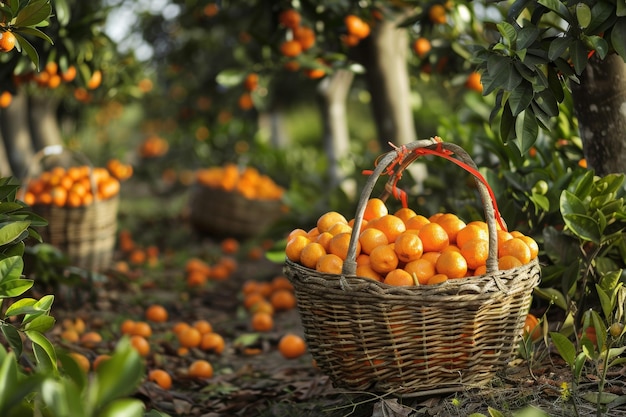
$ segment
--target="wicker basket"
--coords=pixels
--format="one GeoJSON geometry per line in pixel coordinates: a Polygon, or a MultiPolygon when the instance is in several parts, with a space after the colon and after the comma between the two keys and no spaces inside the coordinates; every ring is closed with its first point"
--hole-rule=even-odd
{"type": "Polygon", "coordinates": [[[449,280],[441,284],[415,287],[395,287],[369,279],[356,276],[356,243],[366,203],[378,178],[386,168],[390,174],[383,197],[387,198],[406,167],[426,150],[436,150],[448,156],[452,153],[476,174],[476,166],[461,147],[432,140],[420,140],[385,154],[366,184],[359,201],[349,252],[341,275],[320,273],[287,260],[284,270],[294,286],[308,347],[319,368],[328,375],[335,387],[403,396],[420,396],[452,392],[489,383],[497,371],[503,368],[514,356],[532,296],[532,290],[540,280],[540,270],[536,260],[519,268],[497,271],[497,230],[494,205],[486,185],[477,180],[489,230],[490,247],[486,274],[478,277],[449,280]],[[387,169],[395,166],[394,173],[387,169]]]}
{"type": "Polygon", "coordinates": [[[191,191],[189,205],[189,218],[192,225],[201,232],[221,237],[231,237],[246,238],[262,234],[273,223],[279,219],[282,213],[282,204],[280,200],[251,200],[238,193],[208,187],[195,183],[191,191]]]}
{"type": "MultiPolygon", "coordinates": [[[[94,202],[88,206],[78,207],[61,207],[49,205],[36,205],[32,207],[33,211],[47,220],[49,225],[38,230],[44,242],[51,244],[60,250],[66,255],[73,266],[95,271],[106,269],[111,265],[116,239],[119,196],[104,200],[99,200],[94,190],[94,202]]],[[[53,146],[45,148],[35,155],[33,166],[39,169],[46,159],[56,159],[55,163],[65,165],[74,161],[91,167],[91,163],[88,158],[81,153],[69,150],[59,146],[53,146]]],[[[33,168],[26,177],[26,185],[32,176],[33,168]]],[[[92,184],[92,190],[96,188],[92,184]]]]}

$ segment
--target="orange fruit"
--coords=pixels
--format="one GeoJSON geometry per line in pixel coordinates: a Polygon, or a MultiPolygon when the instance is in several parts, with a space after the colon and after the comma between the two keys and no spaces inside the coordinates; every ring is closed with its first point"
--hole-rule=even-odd
{"type": "Polygon", "coordinates": [[[477,92],[482,93],[483,89],[483,86],[481,82],[481,74],[477,72],[474,72],[470,73],[465,83],[465,86],[469,89],[477,92]]]}
{"type": "Polygon", "coordinates": [[[16,42],[16,38],[14,34],[12,32],[8,31],[1,31],[0,34],[0,51],[4,52],[8,52],[12,50],[15,46],[16,42]]]}
{"type": "Polygon", "coordinates": [[[87,89],[91,90],[95,89],[99,87],[102,81],[102,72],[99,70],[95,70],[92,74],[90,78],[87,83],[87,89]]]}
{"type": "Polygon", "coordinates": [[[531,338],[534,342],[542,337],[542,331],[539,325],[539,321],[537,317],[530,313],[528,313],[525,319],[523,330],[523,334],[525,337],[530,335],[531,338]]]}
{"type": "Polygon", "coordinates": [[[432,48],[431,43],[428,39],[424,37],[419,37],[421,38],[416,39],[413,44],[413,49],[419,58],[423,58],[431,49],[432,48]]]}
{"type": "Polygon", "coordinates": [[[294,39],[300,43],[303,51],[307,50],[314,46],[316,39],[314,30],[312,28],[305,26],[301,26],[293,29],[293,35],[294,39]]]}
{"type": "Polygon", "coordinates": [[[64,82],[70,82],[74,80],[77,74],[77,72],[76,67],[72,65],[67,68],[67,70],[61,73],[61,77],[64,82]]]}
{"type": "Polygon", "coordinates": [[[251,325],[252,329],[258,332],[266,332],[272,330],[274,326],[274,323],[272,315],[264,312],[257,312],[252,315],[251,321],[251,325]]]}
{"type": "Polygon", "coordinates": [[[66,341],[71,343],[75,343],[79,341],[80,340],[80,336],[78,332],[73,328],[69,328],[62,331],[61,335],[60,335],[62,339],[66,341]]]}
{"type": "Polygon", "coordinates": [[[94,370],[97,370],[100,365],[105,362],[111,358],[111,356],[107,354],[101,354],[97,356],[96,357],[93,361],[92,365],[94,370]]]}
{"type": "Polygon", "coordinates": [[[151,336],[152,334],[152,329],[150,325],[146,322],[142,321],[137,321],[133,327],[133,335],[139,335],[147,338],[151,336]]]}
{"type": "Polygon", "coordinates": [[[511,255],[504,255],[506,256],[501,256],[498,260],[498,268],[501,270],[506,270],[515,268],[519,267],[523,265],[521,261],[516,257],[511,255]]]}
{"type": "Polygon", "coordinates": [[[431,222],[424,225],[419,229],[418,234],[422,242],[424,252],[439,252],[449,245],[449,239],[448,235],[443,227],[437,223],[431,222]]]}
{"type": "Polygon", "coordinates": [[[182,322],[177,322],[172,328],[172,330],[175,335],[179,335],[180,334],[184,331],[190,328],[191,326],[185,322],[184,322],[180,321],[182,322]]]}
{"type": "Polygon", "coordinates": [[[449,278],[461,278],[465,276],[468,269],[467,262],[461,253],[454,251],[444,251],[438,258],[435,266],[437,273],[446,275],[449,278]]]}
{"type": "Polygon", "coordinates": [[[331,227],[328,232],[323,232],[325,233],[329,233],[334,236],[335,236],[341,233],[351,233],[352,231],[352,227],[348,224],[341,223],[337,223],[331,227]]]}
{"type": "MultiPolygon", "coordinates": [[[[343,260],[347,259],[348,251],[351,239],[351,232],[344,232],[336,235],[330,240],[329,245],[329,252],[338,256],[343,260]]],[[[355,256],[359,255],[361,250],[361,246],[358,240],[356,241],[355,256]]]]}
{"type": "Polygon", "coordinates": [[[296,57],[302,53],[302,46],[299,41],[293,40],[288,40],[281,43],[280,47],[280,51],[284,56],[289,57],[296,57]]]}
{"type": "Polygon", "coordinates": [[[412,209],[407,207],[404,207],[397,210],[397,211],[393,213],[395,216],[400,218],[404,222],[406,227],[406,225],[408,220],[417,215],[417,213],[413,210],[412,209]]]}
{"type": "Polygon", "coordinates": [[[419,230],[420,228],[426,224],[430,223],[430,220],[424,216],[419,214],[417,215],[412,217],[406,221],[406,226],[407,230],[419,230]]]}
{"type": "Polygon", "coordinates": [[[146,309],[145,314],[146,319],[153,322],[158,323],[166,322],[168,319],[168,313],[166,309],[162,306],[157,304],[153,304],[146,309]]]}
{"type": "Polygon", "coordinates": [[[211,378],[213,375],[213,368],[211,364],[207,361],[202,359],[200,359],[191,363],[188,369],[188,376],[194,378],[211,378]]]}
{"type": "Polygon", "coordinates": [[[135,321],[130,319],[126,319],[121,323],[120,328],[120,333],[125,334],[129,335],[133,334],[135,325],[135,321]]]}
{"type": "Polygon", "coordinates": [[[531,253],[530,249],[526,243],[520,238],[513,238],[502,243],[498,256],[501,257],[505,256],[510,255],[514,256],[519,259],[522,264],[526,264],[530,262],[531,258],[531,253]]]}
{"type": "Polygon", "coordinates": [[[209,333],[213,331],[213,327],[209,321],[203,319],[199,319],[194,322],[192,326],[193,327],[199,331],[202,335],[209,333]]]}
{"type": "Polygon", "coordinates": [[[433,4],[428,11],[428,16],[430,21],[435,24],[442,24],[446,23],[446,11],[443,5],[439,4],[433,4]]]}
{"type": "Polygon", "coordinates": [[[316,265],[315,269],[320,272],[324,273],[337,274],[341,274],[343,266],[343,259],[337,255],[332,253],[321,256],[316,265]]]}
{"type": "Polygon", "coordinates": [[[379,273],[373,270],[370,264],[358,265],[357,263],[356,274],[359,278],[360,277],[372,279],[381,282],[383,281],[383,276],[379,273]]]}
{"type": "Polygon", "coordinates": [[[319,243],[323,246],[327,253],[328,251],[329,253],[329,244],[332,239],[333,239],[334,235],[329,232],[324,232],[319,234],[315,240],[315,242],[319,243]]]}
{"type": "Polygon", "coordinates": [[[424,253],[421,258],[422,259],[428,260],[430,262],[434,265],[435,265],[437,260],[441,254],[441,252],[424,252],[424,253]]]}
{"type": "Polygon", "coordinates": [[[209,333],[203,334],[201,342],[199,347],[203,350],[212,352],[220,354],[224,351],[225,347],[225,341],[223,337],[219,334],[214,332],[207,332],[209,333]]]}
{"type": "Polygon", "coordinates": [[[274,308],[271,303],[267,300],[264,299],[257,302],[250,307],[249,311],[253,313],[258,312],[266,312],[270,314],[274,314],[274,308]]]}
{"type": "Polygon", "coordinates": [[[361,251],[365,254],[370,254],[372,250],[376,247],[389,244],[389,242],[387,237],[385,233],[378,229],[374,228],[365,228],[361,233],[359,237],[359,242],[361,247],[361,251]]]}
{"type": "Polygon", "coordinates": [[[388,273],[385,277],[383,282],[386,284],[396,286],[411,286],[416,284],[411,274],[403,269],[394,269],[388,273]]]}
{"type": "Polygon", "coordinates": [[[256,293],[247,294],[244,298],[243,303],[245,308],[249,310],[250,309],[255,305],[260,302],[265,301],[265,295],[259,292],[254,292],[256,293]]]}
{"type": "Polygon", "coordinates": [[[321,215],[316,222],[316,226],[319,233],[325,232],[329,232],[332,227],[339,223],[348,225],[347,219],[341,214],[335,211],[331,211],[321,215]]]}
{"type": "Polygon", "coordinates": [[[474,239],[465,243],[461,249],[461,253],[466,260],[469,269],[475,269],[482,265],[485,265],[488,257],[489,251],[489,245],[488,241],[481,239],[474,239]]]}
{"type": "Polygon", "coordinates": [[[288,290],[293,291],[294,288],[292,283],[291,282],[287,277],[282,275],[279,275],[274,277],[271,281],[271,286],[273,291],[279,290],[280,289],[284,289],[288,290]]]}
{"type": "Polygon", "coordinates": [[[85,373],[89,372],[91,365],[89,359],[84,355],[80,353],[76,352],[70,352],[69,355],[78,365],[85,373]]]}
{"type": "Polygon", "coordinates": [[[280,289],[273,292],[270,297],[270,302],[276,311],[281,311],[290,310],[296,307],[297,301],[295,296],[292,291],[285,289],[280,289]]]}
{"type": "Polygon", "coordinates": [[[357,37],[357,38],[362,39],[368,36],[370,32],[370,26],[359,17],[355,15],[349,15],[344,18],[344,22],[346,26],[348,33],[357,37]]]}
{"type": "Polygon", "coordinates": [[[254,73],[249,73],[244,80],[244,88],[248,91],[254,91],[257,89],[258,85],[258,81],[259,79],[258,74],[254,73]]]}
{"type": "Polygon", "coordinates": [[[246,93],[241,94],[237,102],[240,109],[245,110],[249,110],[253,108],[254,106],[254,102],[251,94],[246,92],[246,93]]]}
{"type": "Polygon", "coordinates": [[[388,244],[388,245],[379,246],[374,249],[370,254],[370,265],[373,270],[383,275],[397,268],[399,260],[392,245],[388,244]]]}
{"type": "Polygon", "coordinates": [[[421,240],[417,234],[408,232],[403,232],[397,237],[394,245],[394,249],[400,261],[407,263],[419,259],[423,253],[423,245],[421,240]]]}
{"type": "Polygon", "coordinates": [[[179,342],[182,347],[194,348],[199,346],[202,339],[202,335],[198,329],[191,327],[185,330],[184,330],[177,336],[179,342]]]}
{"type": "Polygon", "coordinates": [[[448,277],[444,274],[436,274],[429,278],[429,279],[426,284],[429,285],[433,285],[437,284],[442,283],[448,280],[448,277]]]}
{"type": "Polygon", "coordinates": [[[287,28],[294,29],[300,26],[301,20],[301,16],[299,12],[294,9],[286,9],[280,13],[278,18],[279,24],[287,28]]]}
{"type": "Polygon", "coordinates": [[[373,227],[382,231],[387,237],[389,243],[393,243],[400,234],[406,231],[406,227],[404,223],[400,218],[392,214],[388,214],[376,219],[373,227]]]}
{"type": "Polygon", "coordinates": [[[362,218],[367,221],[379,218],[384,216],[388,214],[388,209],[385,204],[381,199],[377,198],[371,198],[367,201],[364,213],[362,218]]]}
{"type": "Polygon", "coordinates": [[[415,276],[420,285],[426,285],[429,279],[436,274],[435,264],[427,259],[421,258],[416,260],[415,260],[408,263],[404,266],[404,270],[408,272],[411,276],[415,276]]]}
{"type": "Polygon", "coordinates": [[[513,238],[513,235],[507,231],[499,229],[498,228],[497,233],[498,250],[500,250],[502,243],[513,238]]]}
{"type": "Polygon", "coordinates": [[[531,253],[530,259],[532,260],[536,258],[538,256],[539,248],[537,243],[532,237],[523,235],[518,238],[520,239],[526,243],[530,250],[530,255],[531,253]]]}
{"type": "Polygon", "coordinates": [[[476,239],[480,239],[488,241],[489,237],[487,230],[477,224],[470,223],[466,225],[463,229],[459,230],[456,236],[456,245],[462,248],[466,242],[476,239]]]}
{"type": "Polygon", "coordinates": [[[165,390],[169,390],[172,386],[172,379],[169,373],[162,369],[154,369],[149,372],[148,376],[148,380],[154,382],[161,388],[165,390]]]}
{"type": "Polygon", "coordinates": [[[141,355],[139,356],[145,357],[149,355],[150,351],[150,347],[149,343],[146,338],[138,335],[133,335],[130,339],[131,346],[141,355]]]}
{"type": "Polygon", "coordinates": [[[102,336],[98,333],[94,331],[90,331],[83,334],[80,338],[80,343],[84,346],[90,348],[95,348],[101,341],[102,343],[102,336]]]}
{"type": "Polygon", "coordinates": [[[307,237],[298,235],[288,241],[285,250],[286,255],[288,259],[294,262],[300,262],[300,258],[302,250],[307,244],[312,241],[307,237]]]}
{"type": "Polygon", "coordinates": [[[238,240],[234,238],[224,238],[220,243],[220,247],[221,251],[225,254],[232,254],[236,253],[239,249],[240,246],[238,240]]]}
{"type": "Polygon", "coordinates": [[[305,353],[307,348],[304,339],[297,335],[293,334],[287,334],[280,338],[278,345],[278,349],[282,356],[287,359],[293,359],[297,358],[301,356],[305,353]]]}
{"type": "Polygon", "coordinates": [[[9,91],[3,91],[0,95],[0,108],[6,108],[11,104],[13,96],[12,95],[9,91]]]}
{"type": "Polygon", "coordinates": [[[465,227],[466,223],[460,219],[454,214],[450,213],[446,213],[437,219],[435,222],[442,226],[448,235],[449,240],[450,244],[456,243],[456,237],[459,231],[465,227]]]}
{"type": "Polygon", "coordinates": [[[309,242],[302,250],[300,256],[300,263],[304,266],[308,268],[314,269],[315,268],[320,257],[326,254],[326,251],[322,245],[316,242],[309,242]]]}
{"type": "Polygon", "coordinates": [[[357,266],[360,265],[369,265],[370,263],[369,255],[362,253],[358,255],[356,259],[357,266]]]}
{"type": "Polygon", "coordinates": [[[473,274],[474,276],[478,276],[486,274],[487,270],[486,265],[481,265],[475,269],[473,274]]]}

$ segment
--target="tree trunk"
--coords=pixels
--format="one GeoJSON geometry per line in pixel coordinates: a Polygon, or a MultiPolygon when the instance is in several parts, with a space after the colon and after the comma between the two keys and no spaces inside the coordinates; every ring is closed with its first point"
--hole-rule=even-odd
{"type": "Polygon", "coordinates": [[[410,88],[407,61],[407,54],[411,51],[408,47],[408,34],[406,29],[397,27],[397,23],[405,17],[400,13],[395,21],[382,20],[374,26],[370,36],[362,41],[356,48],[356,59],[366,68],[366,77],[372,101],[372,109],[377,128],[378,138],[383,150],[390,150],[388,142],[400,145],[415,141],[417,137],[410,100],[410,88]]]}
{"type": "Polygon", "coordinates": [[[626,65],[621,57],[615,54],[608,55],[605,60],[600,60],[595,53],[580,77],[580,84],[572,84],[572,93],[574,101],[574,110],[578,119],[580,133],[583,143],[583,151],[589,167],[595,170],[597,175],[604,176],[610,173],[626,173],[626,65]]]}
{"type": "Polygon", "coordinates": [[[11,105],[0,113],[0,131],[13,175],[21,179],[26,174],[31,160],[34,153],[29,130],[28,117],[28,101],[26,93],[22,90],[17,93],[13,98],[11,105]]]}
{"type": "Polygon", "coordinates": [[[29,96],[29,124],[33,146],[36,151],[40,150],[47,146],[54,145],[58,145],[62,144],[62,138],[58,121],[57,112],[59,104],[59,98],[48,96],[29,96]]]}
{"type": "Polygon", "coordinates": [[[353,72],[346,70],[339,70],[323,79],[318,86],[318,94],[321,99],[322,114],[324,126],[324,145],[328,161],[329,186],[333,188],[341,184],[345,192],[350,195],[354,193],[353,187],[342,183],[348,173],[342,169],[341,162],[347,158],[350,144],[346,107],[347,98],[354,76],[353,72]]]}

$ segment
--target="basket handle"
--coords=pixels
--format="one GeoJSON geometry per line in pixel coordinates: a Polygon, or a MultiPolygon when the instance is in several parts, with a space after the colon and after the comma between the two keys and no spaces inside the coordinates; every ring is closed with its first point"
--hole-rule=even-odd
{"type": "Polygon", "coordinates": [[[486,263],[487,274],[498,271],[497,221],[504,230],[507,229],[499,214],[493,193],[484,177],[480,174],[475,163],[466,151],[458,145],[444,142],[439,137],[429,139],[419,140],[396,148],[380,157],[374,170],[370,174],[359,199],[346,259],[343,265],[342,274],[348,276],[356,276],[356,249],[359,235],[367,202],[371,197],[372,192],[377,181],[384,171],[390,175],[389,179],[385,185],[385,190],[382,197],[383,200],[392,195],[397,198],[405,196],[398,194],[396,185],[404,170],[419,157],[428,154],[436,155],[449,160],[462,167],[473,175],[480,195],[488,228],[489,240],[489,251],[486,263]],[[455,159],[450,155],[456,155],[455,159]]]}
{"type": "Polygon", "coordinates": [[[23,178],[23,185],[20,189],[19,195],[23,198],[23,195],[26,191],[28,185],[34,174],[34,169],[40,166],[41,163],[47,158],[54,156],[59,156],[65,153],[69,155],[78,163],[88,167],[92,193],[94,197],[94,203],[97,199],[97,189],[94,176],[93,175],[93,166],[90,160],[86,155],[79,151],[69,149],[62,145],[47,145],[34,154],[30,164],[23,178]]]}

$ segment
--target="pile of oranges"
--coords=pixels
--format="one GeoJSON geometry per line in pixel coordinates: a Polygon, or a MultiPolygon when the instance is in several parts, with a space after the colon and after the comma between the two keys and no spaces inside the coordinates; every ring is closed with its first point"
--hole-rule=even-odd
{"type": "MultiPolygon", "coordinates": [[[[391,285],[403,286],[439,284],[448,280],[482,275],[486,273],[486,265],[489,249],[487,224],[481,220],[466,223],[453,213],[438,213],[428,217],[418,214],[409,208],[401,208],[392,215],[383,201],[372,197],[367,203],[356,248],[357,276],[371,279],[391,285]]],[[[315,227],[311,230],[295,229],[287,236],[286,255],[289,260],[323,273],[340,274],[348,253],[354,219],[349,221],[340,213],[331,211],[320,216],[315,227]]],[[[538,245],[533,239],[517,231],[510,232],[498,229],[498,264],[500,271],[522,266],[534,260],[538,254],[538,245]]]]}
{"type": "Polygon", "coordinates": [[[107,164],[109,169],[102,167],[91,168],[85,165],[66,168],[59,166],[43,172],[37,177],[29,180],[24,191],[23,200],[27,205],[53,205],[59,207],[80,207],[87,206],[93,203],[94,199],[106,200],[118,195],[120,188],[120,181],[125,180],[132,175],[132,167],[117,160],[112,160],[107,164]]]}
{"type": "Polygon", "coordinates": [[[236,164],[228,163],[222,166],[201,169],[196,172],[196,179],[198,183],[206,187],[218,189],[230,192],[236,192],[251,200],[280,200],[285,190],[273,181],[269,176],[260,173],[256,168],[248,166],[240,170],[236,164]]]}

